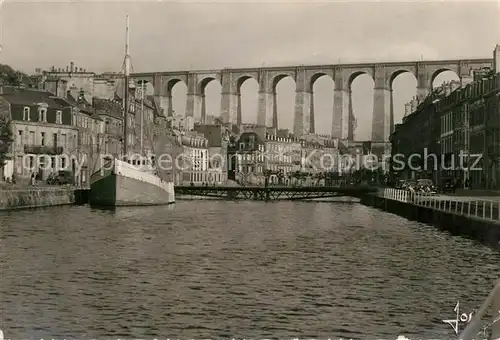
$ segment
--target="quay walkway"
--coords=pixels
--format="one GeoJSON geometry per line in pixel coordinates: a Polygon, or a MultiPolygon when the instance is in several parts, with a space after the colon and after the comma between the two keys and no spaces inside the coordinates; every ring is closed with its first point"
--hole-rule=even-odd
{"type": "Polygon", "coordinates": [[[412,204],[421,207],[452,214],[464,216],[470,218],[486,220],[500,224],[500,197],[468,196],[438,195],[431,195],[423,193],[413,193],[406,190],[387,188],[379,191],[378,195],[386,199],[412,204]]]}

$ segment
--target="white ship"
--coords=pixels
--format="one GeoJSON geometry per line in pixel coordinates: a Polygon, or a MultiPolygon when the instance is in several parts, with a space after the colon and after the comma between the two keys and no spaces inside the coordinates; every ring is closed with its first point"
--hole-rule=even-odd
{"type": "MultiPolygon", "coordinates": [[[[105,160],[100,169],[92,174],[90,178],[90,204],[100,206],[138,206],[170,204],[175,202],[174,183],[170,180],[164,180],[157,175],[160,174],[159,169],[155,169],[153,161],[150,157],[145,157],[140,160],[135,160],[131,161],[129,157],[125,157],[122,159],[114,158],[105,160]]],[[[127,15],[126,38],[126,51],[124,63],[125,68],[124,85],[124,117],[128,117],[129,107],[130,62],[129,47],[129,20],[127,15]]],[[[128,119],[124,119],[124,136],[123,140],[127,142],[128,119]]],[[[142,153],[143,135],[143,113],[141,110],[141,151],[142,153]]],[[[129,155],[127,143],[124,142],[124,155],[129,155]]],[[[144,99],[144,90],[142,94],[144,99]]]]}

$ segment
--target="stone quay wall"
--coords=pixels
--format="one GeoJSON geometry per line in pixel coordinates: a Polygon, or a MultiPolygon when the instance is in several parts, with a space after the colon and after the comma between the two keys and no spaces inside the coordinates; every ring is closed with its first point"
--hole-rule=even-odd
{"type": "Polygon", "coordinates": [[[30,188],[10,189],[0,189],[0,210],[9,210],[33,208],[75,204],[75,189],[70,187],[28,187],[30,188]]]}
{"type": "Polygon", "coordinates": [[[459,197],[446,197],[421,194],[413,194],[408,191],[393,189],[383,189],[379,193],[364,195],[361,199],[361,203],[370,206],[413,220],[432,225],[453,235],[469,237],[489,246],[500,247],[500,200],[478,199],[459,197]]]}

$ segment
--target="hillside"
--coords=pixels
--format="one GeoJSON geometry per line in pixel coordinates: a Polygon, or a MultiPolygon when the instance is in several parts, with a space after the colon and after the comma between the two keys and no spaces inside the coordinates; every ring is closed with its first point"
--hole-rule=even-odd
{"type": "Polygon", "coordinates": [[[22,84],[28,85],[29,80],[29,76],[21,72],[15,70],[11,67],[8,65],[0,64],[0,84],[7,85],[18,86],[22,84]]]}

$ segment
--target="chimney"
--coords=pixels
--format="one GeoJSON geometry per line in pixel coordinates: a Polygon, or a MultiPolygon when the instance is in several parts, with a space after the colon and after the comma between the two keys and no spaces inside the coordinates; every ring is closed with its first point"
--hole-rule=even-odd
{"type": "Polygon", "coordinates": [[[493,52],[493,69],[495,73],[500,73],[500,45],[497,44],[493,52]]]}
{"type": "Polygon", "coordinates": [[[73,72],[74,70],[74,66],[75,68],[74,62],[70,62],[70,72],[73,72]]]}
{"type": "Polygon", "coordinates": [[[66,72],[69,72],[69,66],[66,66],[66,72]]]}

